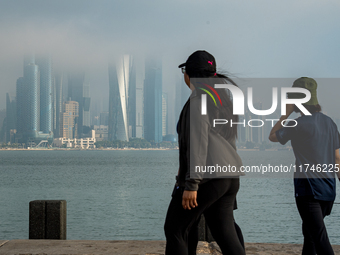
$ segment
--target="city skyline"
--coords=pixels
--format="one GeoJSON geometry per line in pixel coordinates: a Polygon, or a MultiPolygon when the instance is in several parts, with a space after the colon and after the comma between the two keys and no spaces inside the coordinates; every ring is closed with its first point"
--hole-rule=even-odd
{"type": "MultiPolygon", "coordinates": [[[[166,134],[176,135],[176,125],[181,108],[190,95],[190,91],[184,82],[183,77],[179,76],[171,93],[163,92],[163,74],[162,61],[156,61],[149,57],[143,60],[143,58],[124,54],[119,58],[115,58],[119,68],[115,70],[117,82],[117,92],[113,95],[120,95],[120,108],[125,105],[124,109],[121,113],[120,127],[115,129],[119,131],[124,130],[116,140],[128,141],[129,137],[143,138],[160,142],[166,134]],[[159,121],[150,129],[145,131],[144,120],[146,113],[152,111],[144,109],[160,109],[153,118],[159,121]],[[159,86],[148,87],[144,85],[156,82],[159,86]],[[158,95],[156,100],[149,98],[154,92],[158,95]],[[160,73],[157,75],[154,71],[158,69],[160,73]],[[156,64],[160,67],[149,67],[156,64]],[[154,73],[149,76],[152,69],[154,73]],[[145,99],[145,89],[147,90],[145,99]]],[[[32,54],[24,56],[24,77],[17,78],[16,91],[16,98],[6,92],[6,105],[17,104],[15,109],[10,105],[7,112],[17,111],[17,117],[24,120],[28,111],[32,113],[25,121],[30,123],[29,128],[32,132],[41,133],[35,137],[54,133],[54,137],[58,137],[61,130],[60,125],[63,103],[68,100],[73,100],[79,102],[79,114],[77,118],[77,133],[79,138],[86,136],[96,123],[94,119],[90,119],[91,107],[91,98],[90,91],[91,85],[89,77],[90,71],[74,72],[65,74],[58,71],[54,72],[52,66],[52,60],[49,54],[45,56],[32,54]],[[25,90],[23,86],[29,83],[33,91],[25,90]],[[88,127],[84,134],[83,127],[88,127]],[[27,109],[23,106],[27,104],[27,109]]],[[[255,108],[262,109],[270,108],[271,100],[271,84],[276,84],[279,88],[294,81],[290,78],[280,79],[270,78],[264,79],[256,78],[254,79],[236,79],[237,83],[247,96],[247,86],[255,86],[254,95],[255,108]]],[[[268,126],[256,131],[251,129],[239,130],[240,136],[240,141],[248,141],[263,142],[268,126]]],[[[10,118],[6,128],[6,141],[11,140],[9,136],[13,137],[12,127],[14,122],[10,118]]],[[[337,79],[317,79],[328,86],[336,89],[337,79]]],[[[21,122],[16,120],[17,128],[17,137],[21,137],[25,129],[21,122]]],[[[101,113],[110,112],[109,108],[102,107],[95,110],[94,115],[100,117],[101,113]]],[[[323,107],[325,114],[334,113],[334,109],[327,107],[323,107]]],[[[322,107],[324,102],[325,93],[318,93],[322,107]]],[[[339,115],[331,116],[339,124],[339,115]]],[[[110,82],[110,65],[108,75],[110,82]]],[[[249,115],[243,117],[250,119],[249,115]]],[[[114,140],[111,135],[110,140],[114,140]]]]}
{"type": "Polygon", "coordinates": [[[144,59],[125,54],[108,65],[108,74],[110,86],[108,90],[110,96],[109,109],[95,113],[96,118],[90,119],[90,107],[91,103],[90,84],[87,71],[83,71],[63,73],[53,70],[53,62],[50,55],[27,54],[23,59],[24,76],[17,79],[16,90],[16,97],[11,97],[6,92],[6,113],[7,119],[2,126],[5,136],[0,139],[6,142],[19,142],[33,146],[46,139],[50,141],[54,138],[65,138],[69,139],[89,137],[93,136],[91,130],[96,129],[101,133],[100,138],[107,137],[109,141],[119,140],[128,142],[130,138],[145,138],[149,141],[161,142],[164,136],[168,135],[168,112],[174,113],[174,109],[169,109],[167,99],[163,101],[166,94],[162,94],[162,67],[160,59],[156,60],[150,57],[144,59]],[[103,133],[107,124],[108,136],[103,133]],[[144,126],[144,119],[148,124],[144,126]],[[99,124],[100,128],[94,127],[99,124]]]}
{"type": "MultiPolygon", "coordinates": [[[[268,0],[251,2],[245,5],[241,2],[227,1],[214,1],[207,5],[205,1],[168,1],[154,2],[147,0],[132,4],[128,1],[90,1],[86,0],[62,1],[51,0],[47,2],[36,0],[19,1],[15,0],[3,0],[0,4],[0,14],[3,19],[0,25],[1,40],[0,45],[0,109],[5,109],[6,92],[15,97],[15,86],[17,77],[23,77],[22,56],[32,50],[38,53],[51,52],[54,62],[54,69],[63,73],[72,72],[78,69],[90,69],[90,93],[92,97],[91,112],[94,108],[94,102],[98,102],[99,112],[108,108],[108,92],[107,62],[116,56],[128,53],[134,55],[148,55],[152,54],[162,57],[163,73],[163,91],[168,93],[170,103],[176,99],[172,92],[175,82],[182,76],[177,66],[185,61],[192,52],[199,49],[204,49],[214,55],[219,69],[226,71],[231,77],[248,78],[298,78],[302,76],[317,78],[339,78],[338,66],[340,37],[338,31],[340,3],[334,0],[316,1],[296,1],[290,0],[277,3],[268,0]],[[198,13],[189,18],[189,13],[198,13]]],[[[331,98],[323,103],[336,100],[333,92],[324,86],[326,95],[331,98]]]]}

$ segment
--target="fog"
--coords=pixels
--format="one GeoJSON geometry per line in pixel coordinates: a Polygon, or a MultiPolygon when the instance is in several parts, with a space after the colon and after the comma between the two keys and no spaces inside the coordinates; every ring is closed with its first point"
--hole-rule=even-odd
{"type": "MultiPolygon", "coordinates": [[[[0,109],[5,108],[5,96],[8,91],[14,97],[16,80],[23,74],[23,55],[30,52],[41,53],[52,53],[54,69],[69,72],[75,70],[86,70],[90,78],[91,107],[100,104],[105,108],[108,98],[108,62],[123,54],[161,57],[163,64],[163,90],[172,97],[176,80],[182,78],[178,65],[186,60],[191,53],[199,49],[205,49],[214,55],[219,68],[230,73],[232,77],[245,78],[295,78],[306,76],[317,78],[339,78],[340,40],[340,2],[335,0],[292,0],[282,1],[260,0],[249,1],[203,0],[170,1],[140,0],[113,1],[101,0],[97,1],[77,0],[70,1],[58,0],[0,0],[0,109]]],[[[319,84],[320,103],[324,105],[333,116],[337,114],[336,108],[338,103],[339,87],[335,79],[325,85],[319,84]]],[[[265,86],[256,85],[255,96],[263,94],[261,90],[268,90],[265,86]]]]}

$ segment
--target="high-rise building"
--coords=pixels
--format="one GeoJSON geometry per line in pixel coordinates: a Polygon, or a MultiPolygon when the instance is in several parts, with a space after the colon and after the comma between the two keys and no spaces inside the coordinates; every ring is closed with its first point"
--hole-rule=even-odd
{"type": "MultiPolygon", "coordinates": [[[[250,128],[252,131],[252,142],[254,142],[260,144],[264,141],[264,126],[261,127],[262,123],[261,121],[263,121],[264,124],[264,116],[252,114],[251,113],[249,121],[250,119],[254,120],[250,122],[251,127],[250,128]]],[[[262,102],[256,102],[258,103],[254,103],[254,108],[258,110],[263,110],[262,102]]]]}
{"type": "Polygon", "coordinates": [[[144,112],[143,91],[145,75],[145,63],[143,58],[139,57],[134,57],[133,60],[131,69],[130,73],[129,86],[129,103],[128,101],[129,109],[129,126],[131,130],[130,135],[137,138],[143,138],[144,128],[143,129],[144,112]]]}
{"type": "Polygon", "coordinates": [[[50,57],[45,57],[39,56],[41,57],[36,58],[36,65],[38,65],[40,74],[40,130],[44,133],[48,133],[53,132],[52,125],[52,65],[50,57]]]}
{"type": "Polygon", "coordinates": [[[246,142],[254,142],[253,137],[253,129],[252,127],[248,125],[248,121],[252,118],[251,115],[252,114],[248,111],[246,111],[245,116],[245,138],[246,142]]]}
{"type": "Polygon", "coordinates": [[[109,140],[112,141],[116,140],[129,141],[129,100],[129,84],[130,72],[132,59],[130,55],[125,55],[120,57],[117,61],[113,63],[109,63],[109,127],[108,132],[109,140]]]}
{"type": "Polygon", "coordinates": [[[150,141],[158,143],[162,141],[162,68],[161,61],[152,59],[150,59],[146,62],[145,67],[144,94],[144,138],[150,141]]]}
{"type": "Polygon", "coordinates": [[[108,126],[109,114],[108,112],[101,112],[100,115],[100,125],[103,125],[108,126]]]}
{"type": "Polygon", "coordinates": [[[26,108],[26,101],[25,90],[24,79],[25,78],[21,77],[17,79],[16,86],[17,109],[17,114],[16,112],[17,120],[17,133],[19,134],[23,134],[23,131],[24,133],[26,126],[25,128],[26,121],[27,120],[23,119],[27,117],[27,114],[25,114],[26,108]]]}
{"type": "Polygon", "coordinates": [[[25,114],[24,114],[26,122],[24,126],[26,131],[28,135],[33,137],[37,137],[40,130],[40,82],[39,67],[33,63],[30,63],[24,67],[24,91],[27,98],[26,105],[24,105],[25,109],[27,106],[27,113],[24,109],[25,114]]]}
{"type": "Polygon", "coordinates": [[[239,115],[238,118],[238,123],[240,123],[241,124],[237,124],[237,140],[240,142],[244,142],[248,141],[246,139],[246,125],[247,125],[245,119],[244,115],[239,115]],[[244,122],[245,124],[243,124],[244,122]]]}
{"type": "Polygon", "coordinates": [[[34,55],[27,55],[24,59],[24,76],[17,80],[17,121],[18,133],[17,137],[19,142],[33,145],[40,142],[42,140],[47,140],[52,142],[53,138],[52,121],[53,121],[52,114],[52,97],[53,99],[52,90],[52,66],[50,57],[43,57],[36,59],[34,55]]]}
{"type": "Polygon", "coordinates": [[[67,138],[72,139],[77,137],[77,119],[79,115],[79,103],[75,101],[68,101],[64,102],[63,107],[62,120],[60,124],[60,134],[62,138],[67,138]]]}
{"type": "Polygon", "coordinates": [[[4,142],[6,139],[6,109],[0,109],[0,142],[4,142]]]}
{"type": "Polygon", "coordinates": [[[60,131],[60,122],[62,121],[63,103],[63,75],[62,73],[58,73],[55,75],[54,82],[54,130],[54,137],[58,138],[61,136],[60,131]]]}
{"type": "Polygon", "coordinates": [[[15,142],[16,124],[16,100],[10,97],[8,93],[6,93],[6,137],[5,142],[9,142],[13,143],[15,142]]]}
{"type": "Polygon", "coordinates": [[[166,136],[168,133],[168,124],[167,126],[168,120],[167,122],[168,114],[168,97],[166,93],[163,93],[162,96],[162,136],[166,136]]]}
{"type": "Polygon", "coordinates": [[[79,106],[79,115],[77,124],[78,128],[78,138],[86,136],[84,127],[90,127],[90,104],[89,87],[89,83],[86,76],[84,72],[75,72],[68,75],[68,96],[69,100],[78,102],[79,106]]]}
{"type": "Polygon", "coordinates": [[[91,126],[90,113],[90,89],[89,82],[85,80],[84,82],[83,99],[83,126],[89,127],[91,126]]]}

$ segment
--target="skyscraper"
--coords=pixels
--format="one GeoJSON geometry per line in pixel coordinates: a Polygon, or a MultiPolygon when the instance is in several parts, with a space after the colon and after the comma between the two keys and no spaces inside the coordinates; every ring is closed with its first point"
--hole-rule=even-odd
{"type": "Polygon", "coordinates": [[[168,134],[168,127],[167,123],[169,122],[167,121],[168,115],[168,97],[166,93],[163,93],[162,96],[162,136],[164,136],[168,134]]]}
{"type": "Polygon", "coordinates": [[[36,65],[38,65],[40,74],[40,130],[44,133],[49,133],[53,131],[52,126],[52,67],[51,58],[49,57],[39,56],[41,57],[36,58],[36,65]]]}
{"type": "Polygon", "coordinates": [[[61,136],[60,131],[60,123],[62,119],[63,103],[63,74],[59,73],[58,72],[55,76],[54,83],[54,114],[54,137],[58,138],[61,136]]]}
{"type": "Polygon", "coordinates": [[[5,142],[8,142],[15,143],[14,136],[16,132],[16,100],[10,97],[8,93],[6,93],[6,137],[5,142]]]}
{"type": "Polygon", "coordinates": [[[24,110],[24,119],[27,121],[24,126],[27,134],[32,137],[37,137],[40,130],[40,79],[39,70],[38,66],[33,63],[30,63],[24,67],[24,93],[27,99],[25,107],[26,107],[28,111],[24,110]]]}
{"type": "Polygon", "coordinates": [[[17,120],[17,133],[22,135],[25,129],[26,120],[24,118],[28,117],[27,116],[25,113],[26,107],[26,101],[25,92],[24,79],[25,78],[21,77],[17,79],[16,86],[17,109],[17,114],[16,112],[17,120]]]}
{"type": "Polygon", "coordinates": [[[79,103],[75,101],[68,101],[64,102],[63,107],[62,120],[60,124],[60,133],[61,137],[66,138],[72,139],[77,137],[77,119],[79,115],[79,103]]]}
{"type": "Polygon", "coordinates": [[[143,125],[144,117],[144,103],[143,99],[144,95],[143,94],[145,74],[145,63],[143,58],[139,56],[133,58],[132,67],[131,67],[129,83],[129,101],[128,105],[129,111],[129,126],[131,129],[131,137],[142,138],[144,137],[144,129],[143,125]]]}
{"type": "Polygon", "coordinates": [[[89,82],[85,79],[84,83],[83,92],[83,126],[89,127],[91,126],[90,113],[90,89],[89,82]]]}
{"type": "Polygon", "coordinates": [[[149,59],[145,65],[145,70],[144,93],[144,138],[149,141],[153,141],[157,143],[162,142],[162,69],[161,60],[149,59]]]}
{"type": "Polygon", "coordinates": [[[37,60],[35,59],[35,55],[27,55],[24,59],[24,76],[17,80],[17,101],[18,99],[17,111],[18,141],[22,143],[32,144],[40,142],[42,140],[49,140],[51,143],[53,139],[52,122],[53,118],[52,117],[52,69],[50,57],[42,57],[37,60]]]}
{"type": "Polygon", "coordinates": [[[112,141],[116,140],[129,141],[129,119],[128,115],[129,105],[129,85],[130,71],[132,59],[129,55],[125,55],[120,57],[117,61],[109,64],[109,132],[109,140],[112,141]]]}
{"type": "Polygon", "coordinates": [[[100,114],[100,118],[99,122],[100,121],[99,125],[103,125],[108,126],[109,113],[107,112],[101,112],[100,114]]]}
{"type": "Polygon", "coordinates": [[[72,72],[74,73],[69,73],[68,78],[68,96],[69,100],[78,102],[79,106],[79,116],[77,121],[78,131],[78,138],[85,136],[84,131],[85,131],[84,127],[90,126],[90,106],[89,87],[89,83],[85,74],[85,72],[72,72]]]}

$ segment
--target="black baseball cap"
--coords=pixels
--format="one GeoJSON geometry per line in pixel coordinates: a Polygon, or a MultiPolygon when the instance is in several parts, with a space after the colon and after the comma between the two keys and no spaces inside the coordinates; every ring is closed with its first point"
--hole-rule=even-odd
{"type": "Polygon", "coordinates": [[[185,67],[186,71],[189,76],[196,73],[205,73],[213,75],[216,73],[216,62],[214,56],[209,53],[206,51],[202,50],[198,50],[190,55],[185,63],[183,63],[177,67],[181,68],[185,67]]]}

